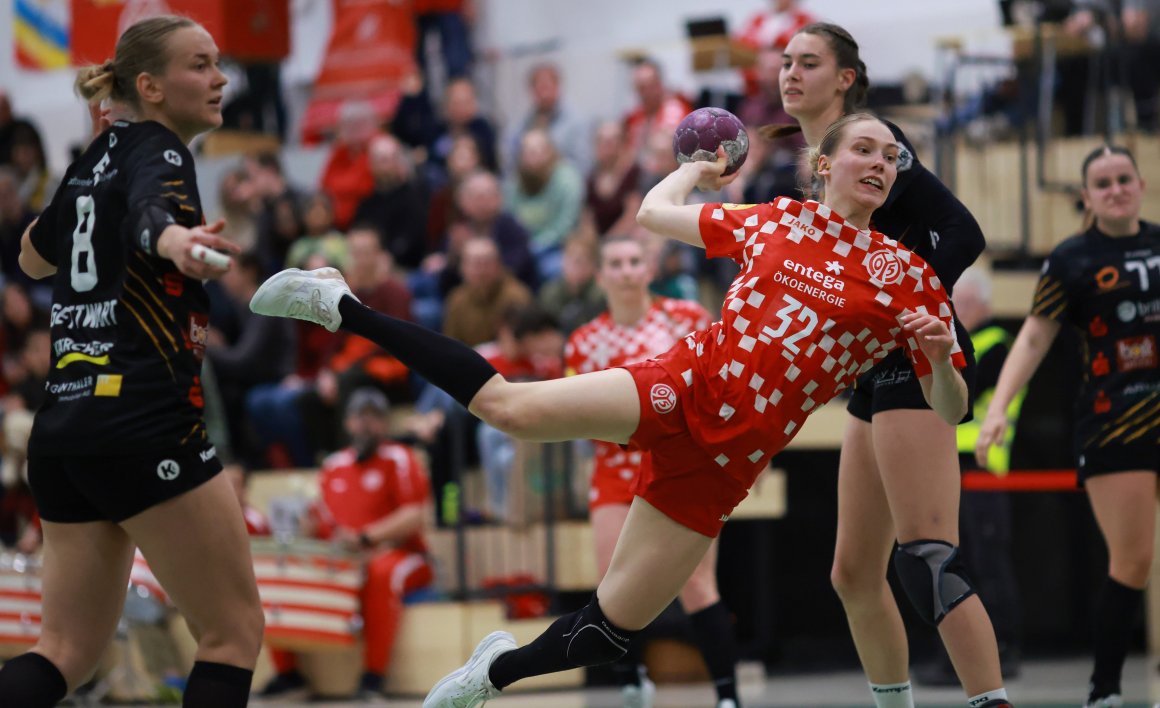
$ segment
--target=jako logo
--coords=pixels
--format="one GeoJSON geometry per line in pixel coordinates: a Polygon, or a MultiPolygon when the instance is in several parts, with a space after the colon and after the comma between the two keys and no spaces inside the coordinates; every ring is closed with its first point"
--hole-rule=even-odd
{"type": "Polygon", "coordinates": [[[180,467],[178,463],[171,459],[167,459],[160,462],[157,467],[157,475],[163,480],[170,481],[176,478],[180,473],[180,467]]]}
{"type": "Polygon", "coordinates": [[[864,264],[870,276],[885,284],[895,284],[901,281],[903,273],[902,265],[894,253],[885,250],[881,250],[867,255],[864,264]]]}
{"type": "Polygon", "coordinates": [[[838,291],[844,291],[845,284],[842,280],[805,265],[796,262],[790,259],[783,260],[783,266],[787,269],[800,276],[804,279],[810,280],[821,285],[826,289],[838,291]]]}
{"type": "Polygon", "coordinates": [[[677,397],[675,390],[671,386],[661,383],[657,383],[650,389],[650,397],[652,405],[655,411],[660,414],[666,414],[670,412],[676,407],[677,397]]]}
{"type": "Polygon", "coordinates": [[[211,447],[199,453],[199,456],[202,462],[207,462],[212,459],[216,456],[216,447],[212,446],[211,447]]]}

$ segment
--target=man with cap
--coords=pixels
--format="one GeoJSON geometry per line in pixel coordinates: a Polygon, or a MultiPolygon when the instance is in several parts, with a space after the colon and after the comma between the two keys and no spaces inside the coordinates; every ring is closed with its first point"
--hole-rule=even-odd
{"type": "MultiPolygon", "coordinates": [[[[434,578],[421,530],[429,513],[430,487],[425,468],[409,447],[388,440],[388,400],[378,389],[362,388],[351,393],[346,410],[345,427],[352,445],[325,458],[319,477],[320,496],[304,523],[304,534],[331,541],[366,554],[366,581],[361,593],[362,612],[364,623],[364,670],[359,692],[366,698],[380,693],[403,612],[403,596],[432,584],[434,578]]],[[[278,674],[262,694],[274,696],[305,685],[296,669],[293,654],[278,651],[272,654],[278,674]]]]}

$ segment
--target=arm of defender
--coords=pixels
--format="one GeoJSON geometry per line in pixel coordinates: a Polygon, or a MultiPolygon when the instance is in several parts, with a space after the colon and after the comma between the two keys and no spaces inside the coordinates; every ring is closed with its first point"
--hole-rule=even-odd
{"type": "Polygon", "coordinates": [[[32,222],[23,233],[21,240],[21,248],[18,260],[19,265],[23,272],[31,278],[38,280],[56,274],[57,267],[45,259],[36,249],[31,240],[31,232],[38,219],[32,222]]]}
{"type": "Polygon", "coordinates": [[[986,414],[981,426],[976,448],[976,459],[985,461],[990,447],[1003,439],[1008,422],[1006,412],[1013,397],[1026,386],[1059,333],[1061,325],[1058,321],[1037,315],[1029,315],[1025,320],[1005,361],[986,414]]]}

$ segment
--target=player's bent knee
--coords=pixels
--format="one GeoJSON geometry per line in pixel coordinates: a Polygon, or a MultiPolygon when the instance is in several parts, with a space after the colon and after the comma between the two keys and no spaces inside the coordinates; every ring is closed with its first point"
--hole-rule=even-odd
{"type": "Polygon", "coordinates": [[[894,563],[904,590],[922,619],[932,625],[937,626],[951,610],[976,592],[968,576],[957,547],[945,541],[925,539],[899,544],[894,557],[894,563]]]}
{"type": "Polygon", "coordinates": [[[631,637],[620,632],[608,622],[594,600],[579,612],[576,621],[572,624],[566,652],[567,660],[578,667],[594,666],[612,662],[624,656],[627,652],[631,637]]]}

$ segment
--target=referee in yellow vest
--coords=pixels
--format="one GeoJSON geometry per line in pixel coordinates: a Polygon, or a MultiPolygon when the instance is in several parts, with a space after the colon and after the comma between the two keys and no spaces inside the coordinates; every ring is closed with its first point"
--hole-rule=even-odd
{"type": "MultiPolygon", "coordinates": [[[[998,642],[1003,678],[1010,678],[1018,675],[1020,654],[1020,611],[1011,553],[1012,535],[1011,501],[1007,492],[964,492],[960,504],[961,547],[972,578],[990,614],[998,642]]],[[[977,362],[973,420],[957,427],[957,438],[961,469],[965,472],[979,469],[974,454],[979,431],[1014,336],[992,321],[990,278],[979,266],[973,266],[964,272],[956,284],[952,298],[957,315],[970,335],[977,362]]],[[[1003,444],[992,446],[987,462],[987,471],[1001,477],[1009,472],[1011,444],[1025,391],[1019,393],[1008,408],[1009,423],[1003,444]]],[[[944,650],[932,664],[918,667],[914,675],[917,682],[929,685],[958,685],[958,679],[944,650]]]]}

